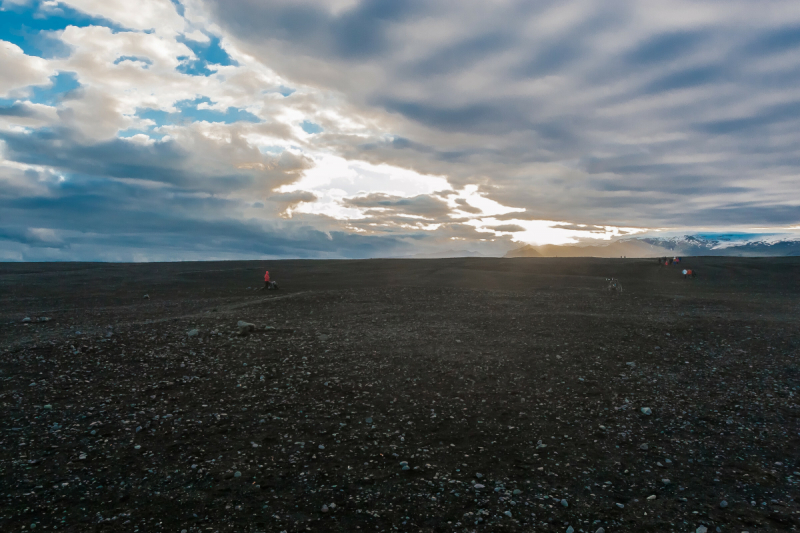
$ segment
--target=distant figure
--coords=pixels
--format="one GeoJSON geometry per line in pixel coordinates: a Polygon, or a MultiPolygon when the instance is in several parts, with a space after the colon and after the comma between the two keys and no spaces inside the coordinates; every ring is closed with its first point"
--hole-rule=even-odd
{"type": "Polygon", "coordinates": [[[277,289],[277,284],[275,281],[271,281],[270,278],[269,271],[266,271],[264,277],[264,285],[263,289],[268,290],[273,290],[277,289]]]}
{"type": "Polygon", "coordinates": [[[688,272],[688,270],[683,268],[682,273],[684,277],[684,279],[686,279],[688,272]]]}
{"type": "Polygon", "coordinates": [[[684,279],[686,279],[689,277],[694,278],[696,275],[695,271],[691,269],[684,269],[683,272],[684,279]]]}

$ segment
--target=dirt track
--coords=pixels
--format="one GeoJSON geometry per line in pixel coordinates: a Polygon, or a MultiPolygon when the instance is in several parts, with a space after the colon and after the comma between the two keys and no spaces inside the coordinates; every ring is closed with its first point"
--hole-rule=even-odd
{"type": "Polygon", "coordinates": [[[0,264],[0,530],[119,531],[568,531],[697,531],[784,531],[798,528],[800,467],[799,259],[696,258],[684,264],[700,272],[696,280],[682,280],[677,266],[665,268],[650,260],[551,259],[486,259],[252,262],[127,265],[79,264],[0,264]],[[279,292],[256,291],[265,266],[282,286],[279,292]],[[624,293],[608,294],[604,278],[620,278],[624,293]],[[240,337],[236,324],[240,319],[257,325],[254,333],[240,337]]]}

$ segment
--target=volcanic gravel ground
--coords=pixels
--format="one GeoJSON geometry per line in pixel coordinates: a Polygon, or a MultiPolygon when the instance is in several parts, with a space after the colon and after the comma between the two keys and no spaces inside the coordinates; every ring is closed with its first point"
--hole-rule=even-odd
{"type": "Polygon", "coordinates": [[[489,260],[278,262],[267,264],[282,289],[259,292],[262,263],[192,263],[161,265],[0,265],[0,530],[117,531],[516,531],[795,531],[800,515],[798,312],[798,260],[716,259],[685,261],[702,275],[693,281],[649,260],[489,260]],[[619,277],[624,293],[608,293],[605,276],[619,277]]]}

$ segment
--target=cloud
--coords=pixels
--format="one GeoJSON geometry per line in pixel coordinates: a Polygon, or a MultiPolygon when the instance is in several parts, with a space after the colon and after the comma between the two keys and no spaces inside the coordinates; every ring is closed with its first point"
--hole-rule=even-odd
{"type": "Polygon", "coordinates": [[[743,0],[670,0],[645,7],[633,0],[458,1],[310,0],[66,0],[56,2],[3,0],[0,41],[0,201],[0,258],[103,258],[128,260],[246,256],[361,257],[464,248],[500,255],[517,242],[550,243],[614,238],[655,227],[791,226],[800,223],[800,16],[793,2],[776,0],[766,10],[743,0]]]}
{"type": "Polygon", "coordinates": [[[0,78],[0,98],[7,98],[12,91],[28,86],[41,85],[48,83],[50,77],[54,74],[54,70],[48,62],[40,58],[25,55],[21,48],[9,42],[0,41],[0,70],[3,74],[0,78]]]}

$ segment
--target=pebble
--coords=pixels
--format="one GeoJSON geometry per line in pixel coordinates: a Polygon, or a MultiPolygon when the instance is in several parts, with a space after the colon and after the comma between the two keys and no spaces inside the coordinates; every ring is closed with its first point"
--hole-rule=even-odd
{"type": "Polygon", "coordinates": [[[643,407],[642,406],[641,411],[644,415],[650,415],[652,414],[652,410],[648,407],[643,407]]]}
{"type": "Polygon", "coordinates": [[[475,484],[474,487],[476,489],[482,489],[486,487],[482,484],[475,484]]]}
{"type": "Polygon", "coordinates": [[[368,424],[372,424],[373,423],[373,419],[371,417],[367,417],[369,418],[366,418],[365,422],[368,424]]]}
{"type": "Polygon", "coordinates": [[[640,444],[640,449],[645,451],[649,449],[649,448],[648,444],[642,444],[641,446],[640,444]]]}
{"type": "Polygon", "coordinates": [[[616,503],[615,505],[620,509],[623,509],[624,508],[624,504],[620,503],[616,503]]]}
{"type": "Polygon", "coordinates": [[[197,329],[192,329],[187,332],[187,336],[190,337],[194,337],[198,335],[199,334],[199,330],[197,329]]]}
{"type": "Polygon", "coordinates": [[[647,500],[655,500],[657,498],[656,495],[651,495],[647,497],[647,500]]]}
{"type": "Polygon", "coordinates": [[[666,478],[663,478],[662,481],[665,485],[670,484],[670,480],[666,478]]]}
{"type": "Polygon", "coordinates": [[[572,526],[568,526],[567,530],[566,528],[566,533],[574,533],[575,530],[574,529],[572,526]]]}
{"type": "Polygon", "coordinates": [[[708,529],[705,526],[701,525],[696,529],[696,533],[707,533],[708,529]]]}
{"type": "Polygon", "coordinates": [[[595,533],[605,533],[605,529],[603,527],[599,527],[596,531],[595,533]]]}
{"type": "Polygon", "coordinates": [[[329,511],[329,507],[327,505],[323,505],[321,508],[321,512],[324,513],[330,512],[329,511]]]}
{"type": "Polygon", "coordinates": [[[234,475],[235,478],[238,478],[242,476],[242,475],[240,471],[236,471],[234,475]]]}
{"type": "Polygon", "coordinates": [[[728,506],[728,502],[726,500],[722,500],[719,505],[721,509],[722,508],[726,508],[728,506]]]}
{"type": "Polygon", "coordinates": [[[475,476],[477,479],[481,479],[483,476],[483,474],[481,473],[476,473],[475,476]]]}
{"type": "Polygon", "coordinates": [[[508,510],[504,512],[505,515],[510,518],[512,517],[512,515],[511,511],[508,511],[508,510]]]}
{"type": "Polygon", "coordinates": [[[568,501],[566,499],[562,499],[560,502],[562,506],[566,508],[567,507],[569,506],[568,501]]]}

